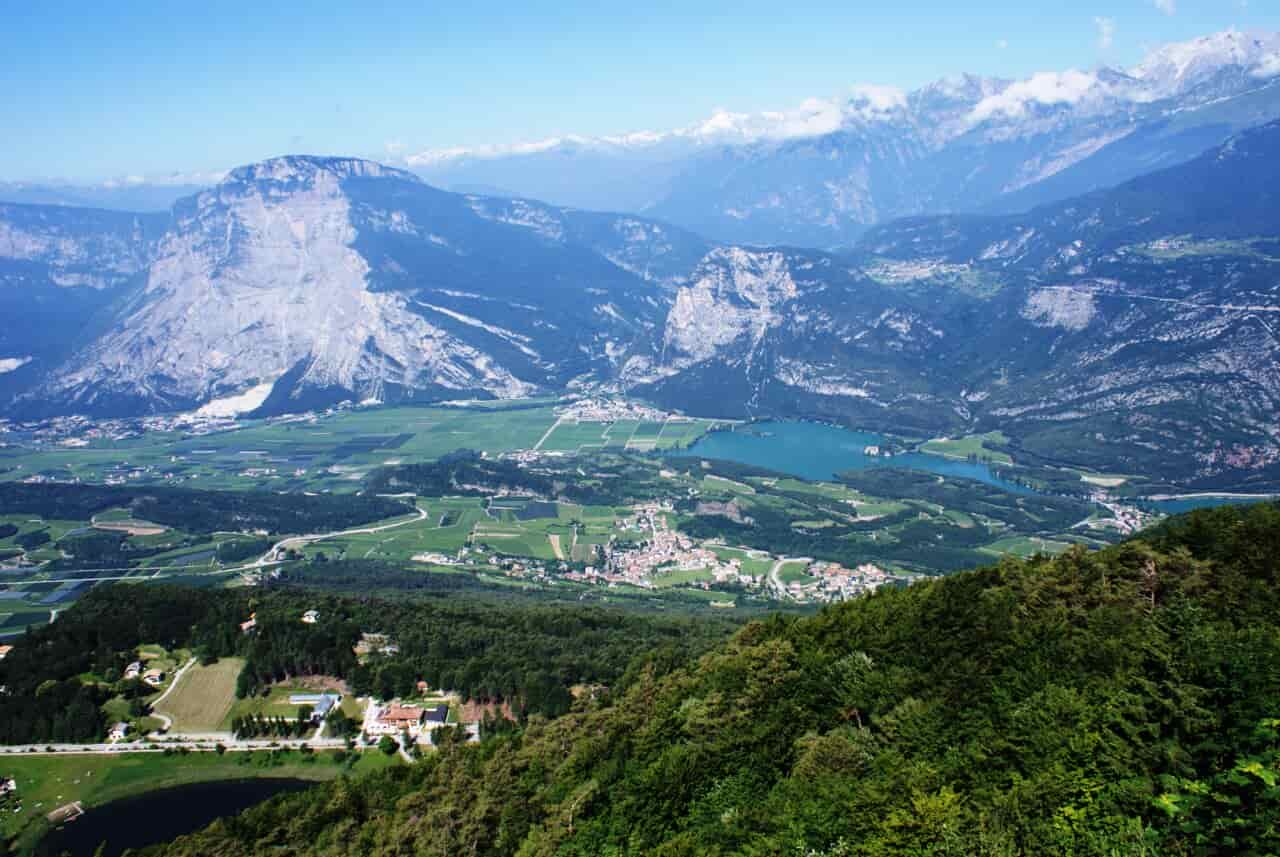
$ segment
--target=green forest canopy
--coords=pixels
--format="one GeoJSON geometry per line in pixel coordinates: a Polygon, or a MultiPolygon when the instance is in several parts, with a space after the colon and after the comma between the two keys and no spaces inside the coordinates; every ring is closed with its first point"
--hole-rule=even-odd
{"type": "Polygon", "coordinates": [[[567,715],[473,747],[447,746],[420,765],[280,799],[153,851],[177,857],[269,852],[279,855],[738,855],[1262,855],[1280,852],[1280,506],[1198,511],[1128,543],[1093,554],[1078,548],[1056,559],[1017,560],[832,606],[813,618],[776,617],[748,625],[727,644],[669,675],[643,669],[619,699],[584,703],[567,715]]]}

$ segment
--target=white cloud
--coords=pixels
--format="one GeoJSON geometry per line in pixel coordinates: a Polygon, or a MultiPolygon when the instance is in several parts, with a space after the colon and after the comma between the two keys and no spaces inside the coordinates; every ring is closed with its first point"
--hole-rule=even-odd
{"type": "Polygon", "coordinates": [[[1177,9],[1176,0],[1153,0],[1153,4],[1155,8],[1166,15],[1171,16],[1176,15],[1177,9]]]}
{"type": "Polygon", "coordinates": [[[1113,46],[1116,29],[1116,24],[1114,18],[1104,17],[1095,17],[1094,22],[1098,32],[1098,47],[1102,50],[1108,50],[1113,46]]]}
{"type": "Polygon", "coordinates": [[[428,168],[464,159],[492,159],[515,155],[530,155],[554,149],[565,144],[622,146],[632,148],[658,145],[674,141],[696,144],[780,140],[824,135],[840,129],[847,120],[880,121],[907,107],[907,95],[903,90],[890,86],[864,84],[851,87],[846,97],[806,99],[793,109],[750,113],[718,108],[705,120],[667,132],[643,131],[592,138],[572,135],[520,143],[434,149],[403,156],[403,162],[411,167],[428,168]]]}
{"type": "Polygon", "coordinates": [[[975,107],[970,119],[976,122],[984,121],[998,114],[1016,118],[1025,114],[1031,104],[1075,104],[1087,97],[1100,83],[1094,74],[1073,70],[1064,72],[1042,72],[1034,74],[1030,79],[1012,84],[1000,93],[986,97],[975,107]]]}
{"type": "Polygon", "coordinates": [[[1262,60],[1260,64],[1254,69],[1252,73],[1254,77],[1266,79],[1276,77],[1280,77],[1280,54],[1272,54],[1262,60]]]}
{"type": "Polygon", "coordinates": [[[851,92],[851,101],[860,105],[863,109],[867,108],[879,112],[889,112],[907,107],[907,96],[905,92],[897,87],[867,84],[854,86],[851,92]]]}

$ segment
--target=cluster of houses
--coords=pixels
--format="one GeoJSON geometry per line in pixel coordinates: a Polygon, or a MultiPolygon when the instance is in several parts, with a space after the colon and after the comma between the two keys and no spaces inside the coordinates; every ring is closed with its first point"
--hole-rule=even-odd
{"type": "Polygon", "coordinates": [[[846,600],[875,590],[901,578],[869,562],[852,569],[833,562],[814,562],[808,568],[808,580],[794,581],[785,586],[785,594],[797,601],[836,602],[846,600]]]}
{"type": "Polygon", "coordinates": [[[619,548],[611,545],[608,553],[606,574],[596,576],[611,582],[615,580],[645,587],[652,586],[651,579],[655,574],[667,571],[709,571],[716,582],[753,586],[759,585],[759,578],[741,573],[741,563],[737,560],[723,560],[710,549],[700,546],[691,539],[672,529],[668,524],[667,515],[671,510],[670,506],[656,503],[648,503],[637,506],[635,520],[619,524],[622,530],[634,530],[646,536],[646,540],[638,547],[619,548]]]}

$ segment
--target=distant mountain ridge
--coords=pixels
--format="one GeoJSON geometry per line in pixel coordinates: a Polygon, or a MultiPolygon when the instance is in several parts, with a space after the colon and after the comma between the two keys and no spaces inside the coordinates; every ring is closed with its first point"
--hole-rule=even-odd
{"type": "Polygon", "coordinates": [[[516,396],[593,386],[616,390],[705,416],[818,418],[921,437],[1002,429],[1025,458],[1158,476],[1194,485],[1280,485],[1280,211],[1279,122],[1246,131],[1197,159],[1107,190],[1015,215],[917,217],[875,228],[851,253],[715,243],[655,220],[556,207],[525,199],[454,194],[436,189],[404,170],[355,159],[290,156],[240,168],[161,218],[52,207],[11,206],[0,210],[0,298],[26,314],[32,301],[55,307],[76,323],[26,328],[0,352],[0,389],[6,414],[129,414],[187,410],[290,412],[347,399],[389,402],[516,396]]]}
{"type": "Polygon", "coordinates": [[[1021,81],[961,75],[907,93],[886,87],[859,87],[846,99],[811,102],[794,111],[753,115],[720,113],[703,123],[670,132],[600,138],[566,137],[529,144],[427,152],[406,158],[406,164],[436,185],[493,185],[558,204],[642,212],[725,242],[830,247],[852,244],[867,227],[903,216],[952,212],[1015,211],[1099,189],[1193,157],[1242,130],[1280,117],[1280,34],[1227,32],[1159,49],[1134,68],[1040,73],[1021,81]]]}

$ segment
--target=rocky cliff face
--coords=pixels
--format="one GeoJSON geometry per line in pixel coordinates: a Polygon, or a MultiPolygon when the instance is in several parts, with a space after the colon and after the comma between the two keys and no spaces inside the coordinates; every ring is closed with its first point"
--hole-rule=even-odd
{"type": "Polygon", "coordinates": [[[155,241],[167,217],[156,215],[145,215],[81,208],[0,204],[0,264],[11,274],[21,270],[31,279],[39,278],[52,285],[67,287],[81,286],[100,290],[122,285],[143,271],[147,264],[155,241]]]}
{"type": "MultiPolygon", "coordinates": [[[[164,234],[127,257],[102,249],[100,278],[126,273],[138,279],[101,334],[56,368],[25,400],[46,407],[105,413],[182,409],[233,396],[242,408],[266,401],[284,410],[336,398],[391,400],[420,397],[521,396],[606,361],[613,329],[634,327],[646,296],[654,287],[628,268],[663,266],[655,261],[675,248],[667,228],[630,218],[600,224],[530,203],[522,221],[496,215],[484,200],[440,193],[407,173],[363,160],[287,157],[235,170],[220,184],[178,204],[164,234]],[[533,212],[567,223],[549,231],[533,212]],[[575,310],[549,321],[568,302],[575,310]],[[557,333],[561,322],[573,326],[572,334],[557,333]],[[579,317],[594,320],[590,327],[572,324],[579,317]]],[[[10,240],[9,254],[43,252],[55,260],[80,258],[51,240],[10,240]]],[[[26,219],[60,212],[22,210],[26,219]]],[[[101,245],[118,240],[110,233],[97,239],[101,245]]],[[[3,235],[26,235],[11,225],[3,235]]]]}
{"type": "Polygon", "coordinates": [[[367,162],[283,159],[235,171],[227,180],[185,206],[157,249],[144,287],[121,322],[51,381],[52,392],[89,407],[110,397],[141,398],[179,408],[273,382],[297,366],[296,385],[341,390],[361,398],[383,399],[389,389],[439,388],[515,396],[533,389],[482,353],[440,330],[412,311],[404,295],[369,290],[369,265],[352,247],[356,234],[343,180],[397,175],[367,162]]]}

